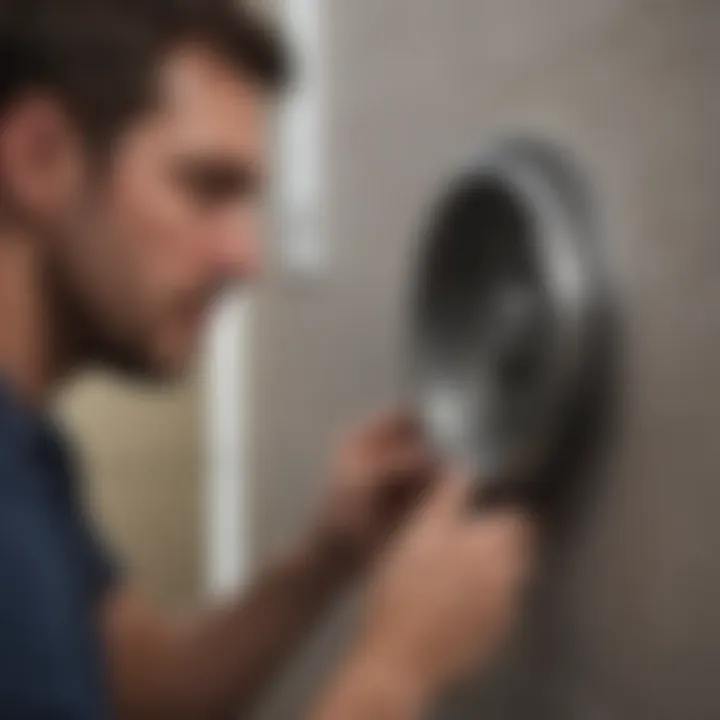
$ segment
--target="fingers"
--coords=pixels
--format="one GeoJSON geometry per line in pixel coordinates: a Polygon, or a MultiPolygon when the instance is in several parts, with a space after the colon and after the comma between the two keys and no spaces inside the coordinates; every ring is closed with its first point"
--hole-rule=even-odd
{"type": "Polygon", "coordinates": [[[429,464],[430,453],[417,420],[409,413],[402,411],[393,411],[376,417],[345,437],[338,447],[339,458],[356,464],[367,472],[387,474],[404,474],[429,464]]]}
{"type": "Polygon", "coordinates": [[[537,543],[537,534],[535,526],[529,516],[520,511],[509,511],[498,511],[477,516],[468,529],[468,542],[480,553],[487,553],[510,559],[516,558],[520,561],[533,556],[537,543]]]}
{"type": "Polygon", "coordinates": [[[402,477],[420,473],[427,474],[435,468],[436,460],[426,447],[420,443],[414,442],[410,442],[387,449],[376,456],[377,465],[389,476],[402,477]]]}
{"type": "Polygon", "coordinates": [[[418,524],[433,531],[440,530],[457,543],[458,549],[477,557],[479,568],[488,557],[494,557],[514,573],[529,565],[537,546],[538,529],[530,514],[520,509],[507,508],[490,512],[480,513],[472,506],[473,485],[469,476],[457,470],[450,470],[440,476],[419,511],[418,524]]]}
{"type": "Polygon", "coordinates": [[[423,510],[424,515],[438,522],[457,522],[468,509],[471,490],[471,484],[467,476],[456,470],[450,470],[441,475],[425,503],[423,510]]]}
{"type": "Polygon", "coordinates": [[[414,415],[404,410],[398,410],[379,416],[360,431],[358,448],[374,469],[374,473],[382,486],[408,488],[418,493],[430,483],[436,471],[437,460],[426,441],[420,423],[414,415]]]}
{"type": "Polygon", "coordinates": [[[379,414],[369,421],[361,430],[362,439],[376,451],[380,452],[407,443],[424,442],[425,440],[422,424],[417,416],[407,409],[399,408],[379,414]]]}
{"type": "Polygon", "coordinates": [[[485,513],[477,516],[475,531],[479,537],[483,537],[498,545],[511,546],[519,548],[531,547],[536,542],[537,528],[529,513],[519,508],[515,509],[507,508],[485,513]]]}
{"type": "Polygon", "coordinates": [[[498,576],[497,581],[499,585],[503,585],[509,589],[515,588],[519,592],[531,574],[538,546],[538,535],[535,524],[529,515],[518,510],[514,511],[495,512],[477,517],[467,534],[468,550],[478,561],[478,568],[485,567],[483,573],[488,573],[488,567],[495,567],[498,576]]]}

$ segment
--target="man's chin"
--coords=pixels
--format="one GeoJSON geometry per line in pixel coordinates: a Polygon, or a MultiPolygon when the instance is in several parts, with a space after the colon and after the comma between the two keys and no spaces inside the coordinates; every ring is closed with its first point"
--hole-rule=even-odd
{"type": "Polygon", "coordinates": [[[147,363],[142,374],[138,379],[146,381],[155,384],[171,385],[179,383],[185,380],[195,368],[196,363],[196,359],[195,355],[184,355],[177,357],[165,358],[147,363]]]}
{"type": "Polygon", "coordinates": [[[152,385],[172,385],[180,383],[187,378],[196,365],[196,358],[194,354],[173,354],[127,353],[115,353],[110,357],[100,358],[99,363],[103,368],[131,382],[152,385]]]}

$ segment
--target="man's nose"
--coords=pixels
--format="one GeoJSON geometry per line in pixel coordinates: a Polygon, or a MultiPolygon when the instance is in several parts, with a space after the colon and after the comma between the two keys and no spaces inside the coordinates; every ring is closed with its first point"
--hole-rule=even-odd
{"type": "Polygon", "coordinates": [[[224,232],[218,243],[218,260],[226,276],[234,280],[252,280],[260,276],[264,270],[264,254],[259,235],[255,228],[244,227],[239,229],[236,225],[233,231],[224,232]]]}

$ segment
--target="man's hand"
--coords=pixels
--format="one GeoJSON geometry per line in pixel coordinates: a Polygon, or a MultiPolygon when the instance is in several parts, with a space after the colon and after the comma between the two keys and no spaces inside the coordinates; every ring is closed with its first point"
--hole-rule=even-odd
{"type": "Polygon", "coordinates": [[[433,477],[435,463],[418,421],[407,413],[394,412],[376,417],[341,442],[333,460],[330,471],[330,485],[322,505],[319,525],[323,534],[343,549],[353,566],[363,566],[381,550],[392,533],[415,506],[420,496],[433,477]]]}
{"type": "Polygon", "coordinates": [[[491,659],[514,626],[534,554],[534,529],[531,520],[519,511],[499,511],[481,516],[470,509],[467,483],[457,477],[449,477],[439,483],[382,559],[368,605],[366,625],[355,653],[315,718],[342,718],[346,720],[365,717],[406,719],[418,717],[438,694],[491,659]]]}
{"type": "Polygon", "coordinates": [[[370,601],[366,642],[367,651],[395,665],[399,673],[409,674],[427,687],[438,688],[455,681],[492,656],[506,637],[518,615],[519,604],[533,554],[533,529],[529,519],[519,511],[503,511],[485,516],[473,515],[467,483],[456,475],[440,484],[384,560],[370,601]]]}
{"type": "Polygon", "coordinates": [[[354,558],[353,569],[373,558],[380,558],[365,634],[319,717],[347,720],[366,717],[399,719],[414,716],[414,710],[475,660],[487,656],[503,636],[512,617],[529,556],[527,527],[519,514],[493,515],[482,519],[469,514],[462,485],[451,479],[432,486],[438,475],[416,423],[398,414],[374,421],[343,443],[334,466],[331,487],[314,530],[267,567],[246,595],[187,618],[163,618],[130,591],[120,589],[105,600],[100,616],[119,717],[131,720],[150,718],[221,719],[247,709],[306,633],[322,615],[347,577],[346,553],[338,564],[337,545],[345,546],[354,558]]]}
{"type": "Polygon", "coordinates": [[[168,618],[158,614],[132,591],[120,590],[105,601],[101,620],[120,717],[132,720],[148,718],[223,718],[248,709],[291,652],[329,606],[352,573],[374,556],[432,478],[431,463],[417,423],[398,412],[372,421],[342,443],[332,466],[331,481],[319,518],[305,534],[265,568],[246,595],[189,617],[168,618]]]}

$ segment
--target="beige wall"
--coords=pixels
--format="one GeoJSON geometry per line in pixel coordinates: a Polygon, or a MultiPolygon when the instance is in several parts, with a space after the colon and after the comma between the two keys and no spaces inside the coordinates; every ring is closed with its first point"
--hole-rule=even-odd
{"type": "MultiPolygon", "coordinates": [[[[331,275],[316,284],[301,285],[277,274],[261,299],[258,336],[256,546],[260,556],[301,523],[319,488],[322,450],[337,428],[381,398],[394,396],[402,379],[403,303],[410,271],[415,228],[434,187],[451,160],[464,160],[503,126],[540,128],[575,148],[587,162],[608,215],[610,234],[628,312],[625,417],[594,509],[553,558],[557,573],[546,573],[546,589],[535,613],[534,634],[489,692],[465,699],[447,717],[522,718],[644,720],[720,717],[717,669],[720,665],[720,577],[718,509],[720,505],[720,328],[718,270],[720,266],[720,149],[716,141],[720,119],[720,4],[711,0],[335,0],[326,4],[330,50],[330,228],[334,255],[331,275]]],[[[273,694],[266,717],[291,717],[329,665],[330,649],[341,644],[338,632],[309,651],[273,694]]]]}
{"type": "Polygon", "coordinates": [[[104,378],[92,378],[73,389],[64,400],[63,410],[81,447],[86,473],[88,493],[99,517],[101,526],[120,556],[127,573],[148,593],[162,602],[173,605],[194,599],[199,591],[201,540],[200,487],[200,388],[195,380],[177,389],[151,393],[144,389],[108,381],[104,378]]]}

